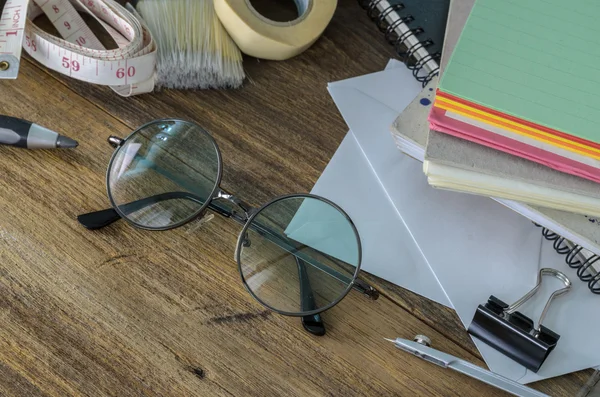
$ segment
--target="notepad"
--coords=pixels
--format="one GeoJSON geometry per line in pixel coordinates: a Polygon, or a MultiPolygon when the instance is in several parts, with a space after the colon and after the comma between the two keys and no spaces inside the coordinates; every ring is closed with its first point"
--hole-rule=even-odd
{"type": "Polygon", "coordinates": [[[505,113],[537,123],[591,141],[600,142],[600,130],[597,125],[600,118],[600,53],[598,47],[600,4],[591,0],[576,0],[569,2],[562,0],[477,0],[440,84],[441,90],[505,113]]]}
{"type": "MultiPolygon", "coordinates": [[[[445,168],[444,173],[449,175],[449,180],[464,174],[466,179],[459,182],[461,187],[473,180],[469,174],[483,174],[487,176],[486,184],[489,188],[495,186],[493,195],[502,197],[497,200],[517,212],[529,218],[535,222],[592,251],[600,254],[600,226],[598,219],[574,213],[574,209],[580,208],[583,201],[590,197],[600,200],[599,190],[597,185],[588,181],[558,172],[528,161],[464,140],[448,135],[429,130],[429,124],[424,122],[431,106],[423,106],[422,99],[428,99],[424,103],[435,100],[434,91],[439,83],[432,81],[395,121],[392,127],[392,134],[400,150],[413,157],[428,164],[427,168],[445,168]],[[529,204],[533,195],[540,187],[551,191],[546,196],[547,200],[557,203],[556,196],[564,196],[564,193],[577,195],[577,199],[570,203],[569,212],[508,200],[506,198],[526,197],[529,204]],[[511,183],[509,192],[503,182],[507,179],[520,183],[511,183]]],[[[476,0],[458,0],[451,3],[441,66],[442,75],[445,71],[447,64],[474,4],[476,0]]],[[[445,186],[449,181],[441,180],[437,174],[430,182],[440,181],[445,186]]],[[[452,185],[452,190],[458,190],[456,186],[452,185]]],[[[473,193],[471,189],[466,190],[473,193]]]]}
{"type": "Polygon", "coordinates": [[[600,5],[588,0],[576,0],[568,3],[555,0],[477,0],[441,80],[434,107],[440,111],[431,113],[430,121],[437,130],[447,133],[547,165],[558,170],[600,182],[600,130],[597,125],[600,115],[600,76],[598,72],[600,60],[596,37],[600,32],[596,16],[600,15],[600,5]]]}

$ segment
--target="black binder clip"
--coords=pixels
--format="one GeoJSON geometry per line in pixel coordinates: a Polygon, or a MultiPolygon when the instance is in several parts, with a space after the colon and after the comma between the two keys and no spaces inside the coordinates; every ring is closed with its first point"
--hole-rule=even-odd
{"type": "Polygon", "coordinates": [[[469,333],[532,371],[537,372],[556,345],[560,336],[542,325],[544,319],[553,299],[568,292],[571,287],[571,281],[560,271],[548,268],[542,268],[539,272],[536,286],[521,298],[510,306],[492,295],[485,305],[479,305],[472,322],[468,329],[469,333]],[[556,277],[564,283],[565,287],[554,292],[548,300],[543,310],[536,327],[531,319],[516,310],[536,293],[541,285],[543,275],[550,275],[556,277]]]}

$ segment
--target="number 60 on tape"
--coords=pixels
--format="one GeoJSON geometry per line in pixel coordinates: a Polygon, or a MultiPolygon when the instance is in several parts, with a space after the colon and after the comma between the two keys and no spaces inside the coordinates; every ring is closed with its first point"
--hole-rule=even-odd
{"type": "Polygon", "coordinates": [[[95,84],[107,85],[123,97],[152,91],[154,87],[156,54],[156,46],[148,29],[131,7],[130,11],[112,0],[7,0],[0,16],[0,79],[15,79],[18,75],[22,47],[34,59],[49,68],[74,78],[95,84]],[[107,50],[78,13],[87,13],[100,23],[117,44],[117,49],[107,50]],[[60,34],[60,38],[49,34],[38,28],[32,21],[44,13],[60,34]]]}

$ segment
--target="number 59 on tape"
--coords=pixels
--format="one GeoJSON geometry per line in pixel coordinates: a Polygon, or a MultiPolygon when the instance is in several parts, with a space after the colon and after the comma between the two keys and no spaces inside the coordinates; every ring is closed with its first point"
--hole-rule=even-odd
{"type": "Polygon", "coordinates": [[[34,59],[49,68],[74,78],[91,83],[110,86],[121,95],[126,96],[153,91],[156,56],[156,46],[149,31],[141,19],[136,15],[112,0],[7,0],[0,16],[0,79],[15,79],[18,74],[22,47],[34,59]],[[93,18],[97,20],[117,44],[119,48],[107,50],[81,17],[80,12],[89,14],[93,18]],[[57,30],[61,37],[51,35],[41,30],[32,21],[44,13],[57,30]]]}

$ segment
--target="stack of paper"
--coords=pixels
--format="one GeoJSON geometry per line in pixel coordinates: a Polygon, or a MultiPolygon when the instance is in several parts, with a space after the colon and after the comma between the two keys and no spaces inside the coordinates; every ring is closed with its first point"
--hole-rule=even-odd
{"type": "MultiPolygon", "coordinates": [[[[432,106],[423,106],[420,99],[427,99],[426,103],[433,103],[437,81],[433,81],[428,88],[397,118],[392,127],[392,134],[399,148],[406,153],[424,162],[425,171],[432,186],[492,196],[514,210],[595,253],[600,253],[600,223],[597,218],[600,206],[600,190],[598,185],[594,182],[557,171],[546,166],[462,139],[430,129],[426,120],[432,106]]],[[[450,9],[441,68],[443,74],[475,1],[471,0],[452,1],[450,9]]]]}
{"type": "MultiPolygon", "coordinates": [[[[411,74],[401,63],[395,69],[330,84],[329,90],[343,116],[351,129],[312,191],[338,203],[354,220],[364,246],[362,264],[363,269],[454,308],[467,328],[478,306],[492,294],[510,303],[534,287],[539,267],[552,267],[569,274],[573,273],[547,241],[542,242],[540,230],[525,218],[488,198],[433,189],[428,184],[420,163],[397,150],[389,131],[390,125],[420,91],[411,74]]],[[[587,337],[589,330],[600,326],[600,317],[585,315],[597,307],[597,296],[590,293],[585,284],[575,281],[572,292],[556,301],[546,316],[545,325],[561,335],[560,343],[536,375],[478,340],[474,341],[491,370],[514,380],[526,383],[600,365],[600,339],[587,337]]],[[[539,316],[554,284],[542,286],[542,292],[522,310],[534,319],[539,316]]]]}
{"type": "MultiPolygon", "coordinates": [[[[564,178],[563,183],[567,188],[571,182],[582,191],[587,184],[596,189],[595,183],[554,171],[523,160],[530,167],[509,167],[518,163],[521,159],[510,160],[510,156],[476,144],[429,130],[427,119],[429,108],[421,103],[430,103],[434,95],[427,86],[397,118],[392,125],[392,137],[400,150],[420,162],[424,162],[428,135],[431,147],[428,153],[430,160],[432,154],[439,154],[435,164],[447,164],[448,169],[459,168],[463,171],[474,174],[485,172],[490,178],[504,166],[509,170],[517,171],[522,184],[526,184],[523,173],[533,169],[542,171],[536,175],[543,175],[552,177],[554,181],[564,178]],[[499,156],[508,158],[506,162],[497,161],[499,156]],[[490,159],[497,162],[490,165],[490,159]]],[[[571,212],[504,199],[495,196],[495,200],[546,228],[547,228],[592,252],[600,253],[600,219],[571,212]]],[[[437,81],[432,81],[430,85],[435,86],[437,81]]],[[[425,163],[431,166],[431,160],[425,163]]]]}
{"type": "Polygon", "coordinates": [[[600,182],[600,134],[597,129],[597,123],[600,118],[600,97],[597,93],[600,82],[592,72],[581,75],[580,70],[594,71],[598,61],[597,55],[588,49],[598,43],[589,36],[596,28],[597,20],[593,15],[597,7],[584,1],[576,1],[565,9],[563,1],[552,0],[503,1],[479,0],[474,5],[459,41],[442,76],[430,121],[435,130],[475,142],[546,165],[557,170],[600,182]],[[565,56],[565,51],[576,54],[581,56],[565,56]]]}
{"type": "MultiPolygon", "coordinates": [[[[414,154],[424,147],[423,142],[427,142],[424,169],[432,186],[520,201],[538,206],[594,216],[600,216],[600,188],[595,182],[554,170],[544,165],[469,141],[429,129],[424,125],[413,129],[415,118],[422,123],[424,113],[430,110],[421,109],[420,113],[413,111],[402,114],[396,123],[393,132],[400,148],[414,154]],[[420,146],[415,141],[421,142],[420,146]]],[[[448,60],[453,53],[457,42],[475,1],[471,0],[464,0],[451,3],[441,67],[443,80],[447,70],[448,60]]],[[[532,7],[537,1],[523,3],[523,7],[532,7]]],[[[552,67],[560,64],[555,62],[552,67]]],[[[436,85],[429,87],[435,89],[436,85]]]]}

